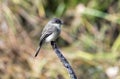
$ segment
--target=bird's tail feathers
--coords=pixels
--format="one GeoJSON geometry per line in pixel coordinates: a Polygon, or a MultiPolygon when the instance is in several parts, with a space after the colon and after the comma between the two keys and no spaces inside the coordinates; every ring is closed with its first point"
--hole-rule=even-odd
{"type": "Polygon", "coordinates": [[[36,51],[35,56],[35,58],[38,54],[41,48],[41,46],[39,46],[36,51]]]}

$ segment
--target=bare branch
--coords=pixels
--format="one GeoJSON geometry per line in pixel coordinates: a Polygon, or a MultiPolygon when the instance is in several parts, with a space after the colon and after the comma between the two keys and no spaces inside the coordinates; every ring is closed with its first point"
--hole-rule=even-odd
{"type": "Polygon", "coordinates": [[[54,41],[53,42],[52,40],[51,45],[57,55],[64,66],[67,70],[70,75],[71,79],[77,79],[77,78],[71,66],[67,60],[62,54],[54,41]]]}

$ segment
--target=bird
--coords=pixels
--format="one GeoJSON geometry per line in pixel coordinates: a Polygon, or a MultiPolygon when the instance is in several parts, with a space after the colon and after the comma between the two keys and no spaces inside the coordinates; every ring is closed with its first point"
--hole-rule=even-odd
{"type": "Polygon", "coordinates": [[[39,43],[39,45],[35,53],[35,57],[37,57],[38,53],[39,53],[41,48],[44,43],[53,42],[51,41],[56,41],[56,40],[59,36],[61,32],[61,26],[63,23],[63,21],[58,18],[54,18],[50,20],[45,26],[42,31],[39,43]]]}

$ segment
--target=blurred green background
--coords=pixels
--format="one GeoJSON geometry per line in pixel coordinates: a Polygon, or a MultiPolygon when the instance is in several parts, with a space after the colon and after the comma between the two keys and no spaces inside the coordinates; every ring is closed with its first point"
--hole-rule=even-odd
{"type": "Polygon", "coordinates": [[[44,45],[41,50],[38,57],[34,58],[35,51],[38,45],[41,31],[45,24],[52,18],[56,17],[62,19],[65,23],[62,28],[62,32],[57,42],[57,43],[65,57],[66,57],[72,66],[78,78],[79,79],[120,79],[120,0],[0,0],[0,79],[70,79],[66,69],[63,66],[57,56],[52,49],[51,45],[47,44],[44,45]]]}

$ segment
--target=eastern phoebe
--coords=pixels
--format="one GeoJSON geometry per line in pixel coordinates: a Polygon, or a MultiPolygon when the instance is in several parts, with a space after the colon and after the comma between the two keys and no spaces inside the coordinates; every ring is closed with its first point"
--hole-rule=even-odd
{"type": "Polygon", "coordinates": [[[35,54],[35,58],[37,56],[43,43],[48,42],[55,41],[58,37],[60,34],[61,30],[61,26],[63,23],[60,19],[56,18],[54,18],[48,22],[45,26],[43,30],[40,38],[39,47],[38,46],[37,50],[35,54]]]}

